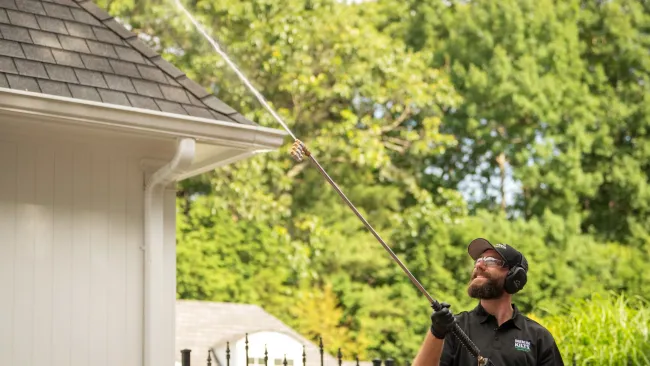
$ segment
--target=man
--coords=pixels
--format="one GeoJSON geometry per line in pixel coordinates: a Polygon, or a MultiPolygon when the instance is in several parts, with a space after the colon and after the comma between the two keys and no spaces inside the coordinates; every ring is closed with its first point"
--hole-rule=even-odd
{"type": "Polygon", "coordinates": [[[442,303],[443,307],[440,311],[434,311],[431,316],[431,327],[412,366],[434,366],[477,365],[477,360],[460,343],[451,330],[455,321],[477,346],[482,356],[488,358],[493,366],[520,365],[553,366],[563,366],[564,364],[555,341],[550,332],[541,325],[521,314],[512,302],[512,295],[523,288],[527,280],[528,263],[525,257],[512,246],[505,244],[492,245],[487,239],[479,238],[472,241],[467,249],[475,264],[468,288],[468,295],[473,298],[480,299],[479,305],[471,311],[458,313],[455,317],[449,310],[449,304],[442,303]]]}

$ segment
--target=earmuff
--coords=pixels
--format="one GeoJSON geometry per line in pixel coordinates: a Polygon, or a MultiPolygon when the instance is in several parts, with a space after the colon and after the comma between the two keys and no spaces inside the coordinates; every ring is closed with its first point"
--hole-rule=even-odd
{"type": "Polygon", "coordinates": [[[505,280],[504,289],[508,294],[514,294],[521,290],[525,285],[527,281],[527,273],[523,266],[527,267],[527,262],[525,258],[526,257],[522,257],[522,264],[516,264],[510,268],[506,276],[505,280]]]}

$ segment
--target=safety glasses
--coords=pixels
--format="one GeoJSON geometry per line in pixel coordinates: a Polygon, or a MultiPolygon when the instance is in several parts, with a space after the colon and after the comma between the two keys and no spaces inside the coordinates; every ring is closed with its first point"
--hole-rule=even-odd
{"type": "Polygon", "coordinates": [[[506,263],[501,259],[496,258],[492,257],[481,257],[476,260],[475,265],[477,264],[481,264],[487,267],[503,267],[506,263]]]}

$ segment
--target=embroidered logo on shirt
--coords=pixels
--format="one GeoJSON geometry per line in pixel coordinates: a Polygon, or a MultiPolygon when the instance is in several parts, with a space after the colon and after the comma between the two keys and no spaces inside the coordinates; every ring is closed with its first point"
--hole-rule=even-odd
{"type": "Polygon", "coordinates": [[[515,349],[521,351],[526,351],[526,352],[530,351],[530,343],[531,342],[522,340],[516,339],[515,340],[515,349]]]}

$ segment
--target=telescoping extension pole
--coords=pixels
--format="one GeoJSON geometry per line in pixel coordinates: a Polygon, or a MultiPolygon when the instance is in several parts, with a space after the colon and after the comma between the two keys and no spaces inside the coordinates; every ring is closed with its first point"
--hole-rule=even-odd
{"type": "MultiPolygon", "coordinates": [[[[308,156],[325,178],[345,202],[390,255],[393,259],[403,270],[411,281],[429,301],[432,305],[433,309],[437,311],[441,310],[442,306],[432,297],[415,277],[408,269],[357,209],[336,184],[306,147],[300,140],[296,140],[292,146],[291,155],[298,161],[302,161],[304,156],[308,156]]],[[[457,336],[461,343],[468,349],[470,353],[476,357],[480,366],[488,365],[488,359],[481,356],[478,348],[464,332],[456,322],[452,329],[453,334],[457,336]]]]}
{"type": "MultiPolygon", "coordinates": [[[[304,157],[308,157],[325,178],[327,182],[331,185],[343,200],[390,255],[395,262],[401,267],[411,281],[428,300],[432,304],[432,308],[437,311],[441,310],[442,306],[434,299],[430,295],[374,229],[346,196],[316,159],[303,142],[296,138],[296,137],[281,118],[268,104],[263,96],[256,89],[246,77],[219,46],[207,33],[180,2],[180,0],[174,0],[176,4],[190,20],[196,28],[213,47],[218,54],[223,58],[230,67],[264,107],[287,132],[294,140],[291,152],[292,157],[299,162],[303,161],[304,157]]],[[[481,355],[478,348],[459,326],[456,322],[453,327],[452,332],[459,340],[464,347],[477,359],[479,366],[488,366],[489,360],[481,355]]]]}

